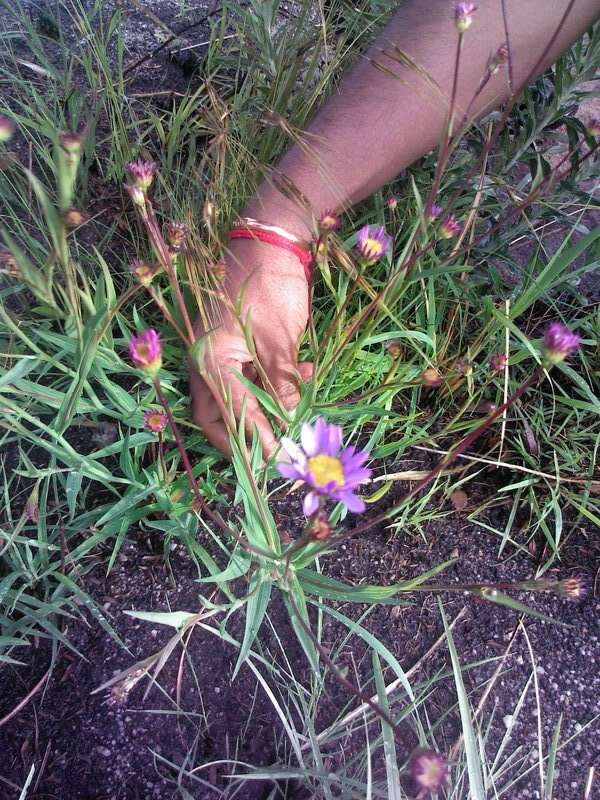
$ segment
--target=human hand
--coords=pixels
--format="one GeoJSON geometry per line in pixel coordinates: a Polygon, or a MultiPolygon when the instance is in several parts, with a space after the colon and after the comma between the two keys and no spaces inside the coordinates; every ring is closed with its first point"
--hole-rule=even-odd
{"type": "Polygon", "coordinates": [[[192,367],[191,384],[194,420],[202,427],[209,441],[226,455],[231,455],[228,430],[221,411],[226,406],[225,393],[230,394],[233,413],[238,420],[245,400],[245,424],[250,436],[256,426],[265,459],[275,452],[277,443],[271,427],[256,399],[236,376],[235,371],[255,382],[271,394],[286,411],[294,410],[299,401],[298,380],[309,380],[312,373],[312,364],[297,364],[298,344],[307,324],[309,307],[309,288],[303,267],[296,256],[272,245],[253,240],[234,240],[230,244],[226,260],[227,274],[224,287],[228,301],[221,304],[207,329],[199,328],[199,335],[205,337],[200,364],[192,367]],[[241,319],[251,335],[259,365],[255,364],[242,327],[230,310],[241,296],[241,319]],[[266,381],[261,381],[260,374],[266,376],[266,381]]]}

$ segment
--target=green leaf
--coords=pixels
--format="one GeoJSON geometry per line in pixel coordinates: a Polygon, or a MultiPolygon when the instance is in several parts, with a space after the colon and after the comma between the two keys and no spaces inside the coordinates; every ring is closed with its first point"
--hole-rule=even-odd
{"type": "MultiPolygon", "coordinates": [[[[387,794],[388,800],[402,800],[402,796],[394,735],[394,730],[384,718],[380,719],[382,730],[387,781],[387,794]]],[[[389,717],[389,707],[381,666],[377,652],[373,651],[372,659],[375,682],[377,693],[377,703],[389,717]]]]}
{"type": "Polygon", "coordinates": [[[319,654],[314,642],[307,632],[297,619],[299,612],[306,627],[311,629],[306,600],[302,587],[296,576],[291,571],[288,577],[289,589],[293,597],[295,608],[290,599],[289,594],[283,591],[283,596],[290,618],[294,630],[315,675],[319,675],[319,654]]]}
{"type": "Polygon", "coordinates": [[[450,653],[458,699],[467,764],[467,769],[469,780],[470,799],[475,800],[485,800],[485,794],[482,769],[476,737],[472,722],[472,713],[468,697],[463,680],[461,666],[454,642],[451,629],[448,623],[441,601],[437,599],[448,643],[448,648],[450,653]]]}
{"type": "Polygon", "coordinates": [[[130,617],[157,624],[169,626],[179,630],[183,628],[198,616],[190,612],[177,611],[171,612],[158,612],[132,611],[126,610],[124,613],[130,617]]]}
{"type": "Polygon", "coordinates": [[[250,581],[249,594],[246,606],[246,616],[244,637],[233,673],[232,680],[235,678],[240,668],[247,657],[264,619],[270,597],[272,584],[270,577],[257,570],[250,581]]]}

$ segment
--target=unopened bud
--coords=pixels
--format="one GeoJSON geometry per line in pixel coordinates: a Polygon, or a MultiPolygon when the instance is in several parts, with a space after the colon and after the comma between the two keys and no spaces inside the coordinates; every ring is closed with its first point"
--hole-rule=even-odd
{"type": "Polygon", "coordinates": [[[14,122],[10,119],[4,115],[0,115],[0,143],[5,143],[9,141],[14,134],[16,127],[14,122]]]}
{"type": "Polygon", "coordinates": [[[455,6],[455,26],[458,32],[462,34],[470,27],[473,21],[473,17],[472,16],[476,9],[476,6],[471,2],[457,2],[455,6]]]}
{"type": "Polygon", "coordinates": [[[424,370],[421,376],[422,383],[425,387],[432,388],[439,388],[443,383],[443,379],[439,373],[435,368],[429,368],[424,370]]]}
{"type": "Polygon", "coordinates": [[[75,208],[70,208],[63,212],[63,221],[67,228],[73,229],[78,227],[87,221],[87,215],[75,208]]]}
{"type": "Polygon", "coordinates": [[[386,342],[384,346],[386,351],[391,358],[396,361],[402,359],[404,355],[404,348],[401,343],[399,339],[391,339],[386,342]]]}
{"type": "Polygon", "coordinates": [[[501,67],[507,63],[509,55],[509,51],[507,45],[503,44],[498,49],[488,64],[488,70],[491,75],[495,75],[501,67]]]}
{"type": "Polygon", "coordinates": [[[151,284],[155,274],[155,270],[145,262],[139,259],[135,259],[129,267],[130,272],[137,282],[139,282],[142,286],[147,287],[151,284]]]}
{"type": "Polygon", "coordinates": [[[184,249],[188,233],[186,224],[181,223],[169,222],[166,227],[166,239],[170,249],[175,254],[180,252],[184,249]]]}
{"type": "Polygon", "coordinates": [[[508,364],[508,358],[503,354],[498,353],[491,356],[489,364],[490,368],[494,372],[503,372],[508,364]]]}
{"type": "Polygon", "coordinates": [[[311,527],[311,537],[317,541],[324,541],[328,539],[331,533],[331,529],[328,521],[324,515],[318,515],[314,520],[311,527]]]}
{"type": "Polygon", "coordinates": [[[392,211],[396,210],[396,209],[398,205],[398,199],[394,196],[390,197],[386,202],[387,207],[392,211]]]}

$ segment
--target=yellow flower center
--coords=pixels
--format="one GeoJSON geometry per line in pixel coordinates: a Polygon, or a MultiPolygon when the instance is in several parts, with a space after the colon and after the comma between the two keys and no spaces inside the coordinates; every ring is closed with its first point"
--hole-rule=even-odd
{"type": "Polygon", "coordinates": [[[317,487],[322,487],[333,482],[337,486],[343,485],[344,481],[344,474],[341,462],[336,458],[325,455],[319,455],[308,459],[308,469],[317,487]]]}
{"type": "Polygon", "coordinates": [[[366,238],[362,244],[362,248],[364,253],[367,258],[373,258],[377,257],[382,254],[383,249],[382,245],[378,240],[370,238],[366,238]]]}
{"type": "Polygon", "coordinates": [[[163,423],[162,415],[157,413],[158,414],[152,414],[147,417],[147,422],[148,426],[152,429],[162,429],[163,423]]]}
{"type": "Polygon", "coordinates": [[[142,360],[148,360],[150,355],[149,346],[143,343],[137,345],[137,351],[138,357],[142,360]]]}

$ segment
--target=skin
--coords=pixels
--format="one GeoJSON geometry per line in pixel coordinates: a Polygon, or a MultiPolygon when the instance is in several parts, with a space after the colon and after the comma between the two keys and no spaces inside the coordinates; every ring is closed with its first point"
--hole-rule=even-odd
{"type": "MultiPolygon", "coordinates": [[[[457,43],[453,6],[449,0],[406,0],[362,59],[345,78],[308,127],[310,154],[298,146],[291,147],[277,167],[309,201],[308,209],[283,196],[270,182],[263,183],[242,214],[283,228],[306,240],[310,239],[314,220],[326,210],[342,211],[375,192],[415,160],[436,147],[443,135],[454,80],[457,43]],[[420,74],[387,56],[395,46],[425,70],[420,74]],[[373,67],[369,57],[393,72],[396,78],[373,67]],[[428,75],[437,84],[436,88],[421,74],[428,75]]],[[[289,411],[299,403],[298,383],[311,377],[311,365],[297,363],[298,344],[309,317],[309,288],[298,258],[273,245],[247,240],[234,240],[226,253],[227,276],[225,290],[231,299],[242,297],[242,316],[251,334],[262,373],[268,379],[265,387],[289,411]]],[[[231,453],[222,397],[226,391],[230,395],[233,412],[238,419],[245,400],[247,431],[257,428],[266,459],[278,448],[272,428],[255,400],[233,373],[237,371],[255,381],[258,372],[240,325],[225,303],[216,314],[204,350],[202,376],[192,371],[193,414],[210,442],[227,455],[231,453]]],[[[504,0],[510,46],[512,79],[514,90],[553,63],[600,15],[600,0],[576,0],[556,37],[570,0],[504,0]]],[[[503,14],[503,0],[479,0],[470,29],[464,34],[456,96],[457,118],[468,108],[470,118],[490,110],[511,96],[508,68],[501,68],[472,103],[491,58],[507,40],[503,14]]]]}

